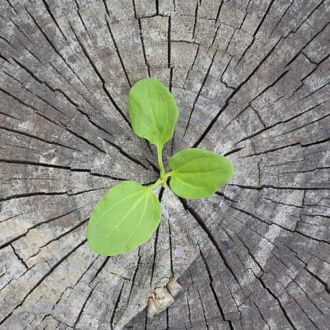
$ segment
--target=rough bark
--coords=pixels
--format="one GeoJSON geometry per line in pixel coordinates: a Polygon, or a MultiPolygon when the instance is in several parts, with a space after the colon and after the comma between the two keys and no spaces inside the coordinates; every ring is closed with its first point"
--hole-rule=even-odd
{"type": "Polygon", "coordinates": [[[329,158],[330,40],[330,0],[245,0],[241,1],[189,0],[96,0],[0,0],[0,167],[1,171],[0,226],[0,329],[325,329],[329,326],[330,304],[329,158]],[[163,213],[161,225],[150,241],[129,255],[107,258],[96,255],[89,250],[85,237],[85,230],[90,212],[107,189],[123,180],[134,179],[147,184],[157,178],[157,160],[154,149],[133,134],[128,121],[127,96],[130,87],[135,81],[148,76],[157,77],[167,84],[176,97],[180,110],[180,117],[173,142],[166,147],[166,158],[181,148],[195,146],[228,155],[235,165],[236,173],[232,181],[212,197],[195,201],[180,200],[169,191],[159,192],[163,213]],[[146,306],[150,292],[161,279],[176,278],[183,289],[170,308],[151,319],[147,319],[146,306]]]}

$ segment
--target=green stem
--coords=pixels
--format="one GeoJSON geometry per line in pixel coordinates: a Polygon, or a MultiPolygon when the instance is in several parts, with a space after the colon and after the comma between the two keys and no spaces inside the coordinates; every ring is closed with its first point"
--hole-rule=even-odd
{"type": "Polygon", "coordinates": [[[165,188],[167,187],[166,182],[168,177],[172,176],[173,174],[172,172],[168,172],[167,174],[166,172],[163,178],[164,179],[160,178],[156,181],[156,182],[148,186],[151,190],[155,189],[157,186],[161,185],[165,188]]]}
{"type": "Polygon", "coordinates": [[[158,146],[157,144],[157,155],[158,161],[160,172],[160,179],[162,179],[163,180],[165,175],[165,171],[162,158],[162,154],[163,146],[158,146]]]}
{"type": "Polygon", "coordinates": [[[167,178],[172,176],[173,174],[173,172],[171,171],[167,173],[165,173],[164,178],[165,181],[167,178]]]}
{"type": "Polygon", "coordinates": [[[157,186],[163,183],[163,181],[160,177],[155,183],[148,186],[151,190],[155,189],[157,186]]]}
{"type": "Polygon", "coordinates": [[[160,178],[153,184],[148,186],[151,190],[155,189],[157,186],[161,184],[165,189],[167,186],[166,182],[168,177],[172,176],[173,173],[171,172],[165,173],[165,169],[163,164],[162,155],[163,146],[158,146],[157,144],[157,155],[160,172],[160,178]]]}

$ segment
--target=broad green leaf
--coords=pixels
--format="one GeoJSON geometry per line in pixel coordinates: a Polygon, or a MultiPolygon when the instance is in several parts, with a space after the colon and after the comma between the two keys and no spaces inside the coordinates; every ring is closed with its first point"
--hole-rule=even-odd
{"type": "Polygon", "coordinates": [[[198,149],[188,148],[180,151],[170,158],[169,165],[172,170],[170,185],[172,189],[178,196],[189,199],[194,199],[206,197],[211,195],[215,192],[231,178],[234,172],[234,168],[230,160],[225,157],[209,151],[198,149]]]}
{"type": "Polygon", "coordinates": [[[158,80],[154,78],[147,78],[139,81],[131,88],[129,95],[129,112],[133,130],[137,136],[147,139],[150,142],[155,145],[162,146],[172,138],[179,112],[174,97],[166,87],[158,80]]]}
{"type": "Polygon", "coordinates": [[[91,249],[95,252],[105,256],[111,256],[126,253],[138,247],[149,239],[160,223],[160,205],[156,196],[151,189],[133,181],[126,181],[111,188],[95,207],[90,218],[87,229],[87,238],[91,249]]]}

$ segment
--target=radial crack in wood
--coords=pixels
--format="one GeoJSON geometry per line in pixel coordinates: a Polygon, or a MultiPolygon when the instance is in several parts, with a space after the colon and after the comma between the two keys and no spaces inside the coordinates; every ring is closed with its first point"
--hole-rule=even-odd
{"type": "Polygon", "coordinates": [[[0,232],[0,329],[325,329],[329,325],[330,288],[330,208],[330,137],[329,133],[330,81],[330,0],[297,1],[267,0],[258,1],[110,0],[83,1],[79,0],[0,0],[0,232]],[[85,240],[86,224],[95,205],[109,188],[127,179],[149,184],[158,178],[156,150],[133,134],[130,126],[127,103],[129,89],[136,81],[149,76],[160,79],[175,95],[180,112],[174,138],[164,149],[164,163],[181,148],[194,146],[227,155],[236,167],[235,175],[227,186],[207,199],[187,201],[178,198],[168,189],[160,193],[162,216],[161,224],[151,239],[138,249],[126,255],[114,257],[102,257],[91,252],[85,240]]]}

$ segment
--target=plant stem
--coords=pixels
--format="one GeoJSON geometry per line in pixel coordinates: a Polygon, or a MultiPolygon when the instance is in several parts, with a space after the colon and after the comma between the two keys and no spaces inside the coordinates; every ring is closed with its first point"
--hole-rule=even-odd
{"type": "Polygon", "coordinates": [[[171,176],[172,176],[172,172],[168,172],[167,174],[166,172],[163,178],[164,179],[160,178],[156,181],[156,182],[148,186],[152,191],[154,189],[161,184],[165,189],[167,187],[166,182],[167,178],[171,176]]]}
{"type": "Polygon", "coordinates": [[[160,179],[164,180],[165,171],[162,158],[162,154],[163,146],[158,146],[157,144],[157,155],[158,161],[160,172],[160,179]]]}
{"type": "Polygon", "coordinates": [[[165,181],[167,178],[172,176],[173,174],[173,172],[171,171],[166,173],[165,172],[164,179],[165,181]]]}
{"type": "Polygon", "coordinates": [[[163,183],[163,181],[160,177],[156,182],[148,186],[151,190],[155,189],[157,186],[163,183]]]}
{"type": "Polygon", "coordinates": [[[148,186],[151,190],[155,189],[157,186],[161,184],[165,189],[167,186],[166,182],[168,177],[172,176],[173,173],[171,172],[165,173],[165,169],[163,164],[162,155],[163,146],[161,146],[157,145],[157,155],[160,172],[160,177],[155,183],[148,186]]]}

